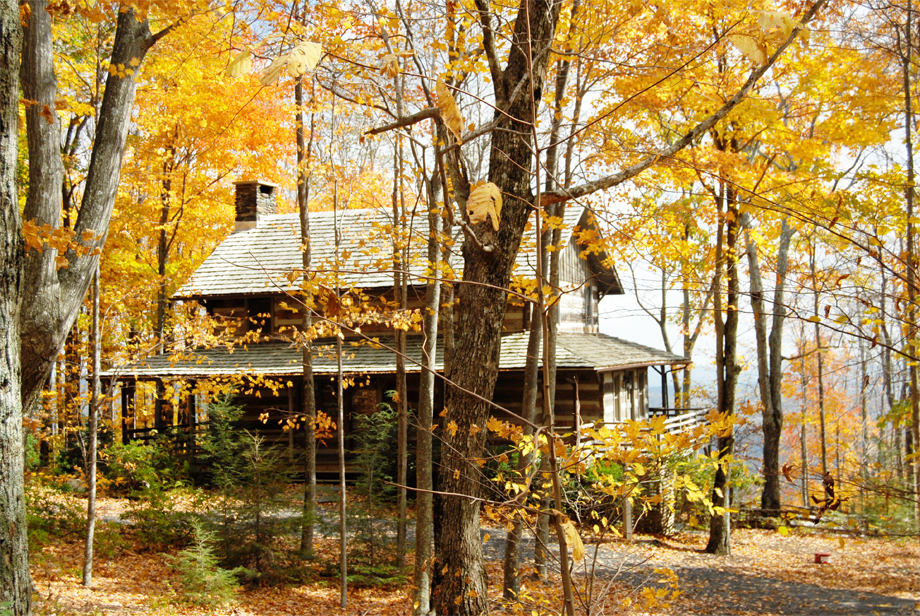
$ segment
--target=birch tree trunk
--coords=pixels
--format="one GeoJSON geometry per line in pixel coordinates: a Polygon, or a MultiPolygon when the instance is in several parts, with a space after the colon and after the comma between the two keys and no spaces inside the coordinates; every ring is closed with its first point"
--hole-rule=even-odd
{"type": "Polygon", "coordinates": [[[93,277],[92,294],[92,395],[89,407],[88,435],[89,441],[86,458],[87,488],[87,522],[86,526],[84,559],[82,583],[86,587],[92,587],[93,553],[93,548],[96,512],[96,490],[98,427],[98,420],[100,408],[101,388],[100,378],[101,366],[101,348],[99,302],[99,271],[98,265],[93,277]]]}
{"type": "Polygon", "coordinates": [[[28,616],[31,612],[32,583],[29,570],[23,478],[22,399],[20,395],[21,374],[20,357],[20,312],[22,285],[21,269],[23,261],[20,211],[16,183],[19,124],[18,120],[20,52],[21,41],[20,12],[18,2],[2,0],[0,4],[0,239],[0,347],[3,351],[0,355],[0,539],[0,602],[8,603],[10,612],[15,616],[28,616]]]}
{"type": "Polygon", "coordinates": [[[432,546],[434,538],[433,519],[433,491],[432,427],[434,420],[435,373],[441,284],[439,280],[441,216],[436,206],[441,187],[439,171],[435,169],[434,178],[425,178],[428,195],[428,229],[427,256],[431,277],[426,284],[426,300],[423,321],[424,340],[422,347],[422,361],[418,409],[416,468],[418,492],[416,499],[416,562],[415,569],[416,603],[415,616],[426,616],[430,612],[431,590],[432,546]]]}

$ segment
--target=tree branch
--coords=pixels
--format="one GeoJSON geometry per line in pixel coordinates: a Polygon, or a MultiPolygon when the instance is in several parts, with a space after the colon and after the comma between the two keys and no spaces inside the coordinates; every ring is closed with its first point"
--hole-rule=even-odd
{"type": "Polygon", "coordinates": [[[723,107],[688,131],[682,138],[671,145],[648,156],[637,163],[618,172],[571,188],[544,194],[540,204],[544,206],[554,203],[580,198],[596,192],[614,187],[636,176],[664,158],[669,158],[686,147],[724,118],[747,96],[762,76],[768,72],[786,49],[791,45],[802,30],[814,17],[819,9],[825,4],[826,0],[817,0],[806,13],[787,39],[773,54],[764,65],[752,72],[743,86],[723,107]]]}

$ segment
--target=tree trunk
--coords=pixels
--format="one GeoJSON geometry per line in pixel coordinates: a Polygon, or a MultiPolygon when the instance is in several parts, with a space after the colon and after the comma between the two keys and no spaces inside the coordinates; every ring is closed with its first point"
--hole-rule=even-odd
{"type": "MultiPolygon", "coordinates": [[[[823,351],[820,322],[815,321],[814,326],[817,358],[818,400],[822,473],[826,474],[828,470],[827,453],[826,418],[823,360],[823,351]]],[[[818,316],[820,307],[816,262],[816,238],[811,246],[810,263],[810,270],[813,289],[813,300],[814,314],[818,316]]]]}
{"type": "MultiPolygon", "coordinates": [[[[524,308],[532,310],[525,367],[522,412],[524,419],[532,423],[536,416],[536,403],[539,381],[539,357],[543,333],[542,306],[533,304],[524,308]]],[[[546,155],[546,188],[549,192],[559,185],[557,177],[559,137],[562,125],[564,100],[572,59],[566,58],[557,70],[553,102],[553,116],[546,155]]],[[[520,551],[523,532],[523,521],[516,517],[512,528],[507,535],[503,572],[504,582],[503,596],[507,599],[515,599],[520,591],[520,551]]],[[[547,271],[547,243],[551,238],[549,233],[537,228],[536,233],[542,233],[538,257],[541,261],[541,274],[547,271]]],[[[541,516],[538,528],[547,530],[537,541],[541,562],[545,562],[544,550],[548,537],[548,518],[541,516]]],[[[533,456],[529,454],[519,456],[517,471],[523,476],[533,461],[533,456]]],[[[569,33],[570,39],[577,23],[576,16],[580,6],[580,0],[575,0],[572,6],[569,33]]],[[[525,424],[524,435],[532,435],[532,428],[525,424]]],[[[545,576],[545,564],[541,569],[540,574],[545,576]]],[[[544,280],[538,280],[537,284],[542,287],[544,280]]]]}
{"type": "MultiPolygon", "coordinates": [[[[135,77],[146,54],[155,41],[145,19],[138,20],[133,8],[119,13],[110,66],[134,67],[120,74],[108,75],[98,118],[94,141],[79,214],[74,229],[76,238],[87,249],[82,251],[68,250],[68,268],[56,269],[54,251],[47,250],[40,254],[30,253],[23,270],[23,291],[31,300],[23,306],[21,321],[22,351],[22,397],[24,406],[29,407],[37,401],[53,362],[77,314],[99,258],[91,249],[103,247],[119,182],[121,165],[136,91],[135,77]],[[82,240],[85,233],[94,237],[88,241],[82,240]]],[[[30,160],[48,161],[50,166],[31,164],[29,193],[23,218],[42,224],[47,221],[54,229],[60,226],[61,176],[55,171],[54,181],[39,171],[60,168],[60,135],[56,131],[53,136],[44,136],[34,144],[30,136],[30,160]]],[[[36,40],[24,47],[23,70],[32,74],[52,75],[51,28],[42,25],[47,14],[42,2],[31,2],[36,40]]],[[[38,89],[31,99],[52,101],[49,108],[53,113],[56,88],[52,77],[33,84],[38,89]]],[[[36,105],[37,114],[25,114],[30,134],[40,130],[36,125],[49,124],[41,112],[45,105],[36,105]]]]}
{"type": "Polygon", "coordinates": [[[782,409],[782,360],[781,349],[783,322],[785,317],[784,284],[788,261],[788,251],[793,231],[784,218],[782,225],[777,256],[776,284],[774,292],[772,325],[768,341],[767,332],[767,317],[756,244],[746,232],[747,250],[751,282],[751,300],[754,316],[760,393],[762,404],[762,419],[764,435],[763,455],[764,459],[763,471],[765,480],[761,501],[761,510],[778,513],[781,507],[781,492],[779,454],[783,418],[782,409]]]}
{"type": "MultiPolygon", "coordinates": [[[[911,81],[913,17],[912,0],[907,0],[904,27],[904,48],[901,52],[901,60],[903,80],[907,182],[905,190],[907,225],[906,241],[907,247],[906,270],[906,281],[908,300],[907,316],[908,336],[908,343],[914,343],[918,337],[917,314],[917,296],[915,230],[914,216],[915,176],[912,139],[913,117],[913,107],[911,92],[911,81]]],[[[911,413],[910,434],[913,451],[920,443],[920,378],[916,360],[909,363],[910,405],[911,413]]],[[[914,512],[915,522],[920,529],[920,460],[913,458],[912,465],[911,481],[914,493],[914,512]]]]}
{"type": "Polygon", "coordinates": [[[800,434],[800,453],[802,472],[802,482],[801,486],[802,506],[806,509],[810,508],[809,495],[809,476],[810,472],[809,467],[807,444],[807,407],[808,399],[807,395],[808,391],[804,360],[804,354],[806,346],[804,336],[804,325],[803,325],[801,338],[800,353],[800,382],[802,394],[802,412],[800,434]]]}
{"type": "MultiPolygon", "coordinates": [[[[723,252],[720,237],[718,241],[717,260],[725,263],[727,286],[724,324],[720,324],[721,305],[716,308],[718,337],[717,350],[717,363],[719,367],[719,412],[729,416],[734,413],[736,385],[740,369],[736,359],[739,287],[737,261],[738,210],[733,188],[727,188],[725,192],[726,213],[725,220],[725,244],[723,252]]],[[[712,500],[715,507],[730,507],[729,497],[729,475],[734,443],[732,428],[718,438],[719,462],[714,479],[712,500]]],[[[713,514],[710,523],[710,535],[705,552],[724,555],[730,555],[730,514],[726,511],[713,514]]],[[[715,298],[721,304],[720,294],[718,289],[715,298]]]]}
{"type": "MultiPolygon", "coordinates": [[[[406,331],[400,327],[395,329],[397,413],[398,418],[397,437],[397,531],[396,560],[397,568],[401,569],[405,567],[406,551],[407,509],[408,447],[408,402],[405,355],[406,351],[406,331]]],[[[395,162],[393,191],[392,195],[394,288],[395,300],[400,312],[404,315],[407,308],[407,280],[403,273],[404,265],[404,244],[407,240],[404,200],[402,189],[402,139],[398,135],[395,162]]]]}
{"type": "MultiPolygon", "coordinates": [[[[545,53],[552,41],[560,8],[560,4],[539,0],[522,4],[518,12],[513,40],[522,42],[511,46],[508,62],[500,83],[494,84],[499,104],[495,114],[497,129],[492,138],[490,157],[489,179],[499,187],[504,198],[499,230],[494,232],[489,222],[479,224],[473,229],[484,244],[493,247],[488,253],[468,239],[463,245],[464,261],[463,282],[457,290],[454,355],[464,360],[450,363],[447,369],[449,380],[458,386],[448,386],[446,394],[447,421],[454,421],[457,427],[455,433],[445,432],[438,483],[440,491],[477,497],[480,493],[478,459],[482,457],[489,411],[488,401],[492,397],[497,376],[502,326],[510,277],[525,225],[533,206],[530,171],[533,161],[530,122],[534,116],[534,96],[518,96],[509,103],[502,102],[518,83],[529,78],[528,89],[541,90],[549,55],[545,53]]],[[[436,534],[436,554],[438,565],[435,569],[433,599],[437,614],[479,614],[488,612],[487,585],[479,532],[479,503],[460,497],[443,497],[437,499],[438,519],[445,531],[436,534]]]]}
{"type": "MultiPolygon", "coordinates": [[[[348,597],[347,592],[348,587],[347,576],[347,533],[346,510],[346,476],[344,410],[344,386],[342,337],[336,334],[336,354],[337,368],[336,391],[337,415],[337,435],[339,470],[339,540],[340,556],[339,560],[340,570],[340,608],[347,608],[348,597]]],[[[333,189],[333,215],[336,219],[334,230],[335,236],[335,245],[336,297],[341,297],[341,291],[338,272],[340,271],[339,257],[340,231],[337,220],[338,216],[337,203],[337,183],[333,189]]],[[[333,135],[335,125],[333,121],[333,135]]]]}
{"type": "MultiPolygon", "coordinates": [[[[539,359],[542,339],[543,325],[539,312],[539,307],[534,304],[529,307],[534,315],[531,319],[524,373],[522,415],[526,421],[533,422],[536,415],[536,405],[539,382],[539,359]]],[[[516,600],[520,592],[520,557],[524,526],[523,520],[516,515],[511,529],[507,534],[503,567],[503,595],[505,599],[516,600]]],[[[533,456],[529,454],[519,454],[517,472],[524,476],[533,460],[533,456]]],[[[532,435],[533,431],[531,427],[525,424],[524,435],[532,435]]]]}
{"type": "Polygon", "coordinates": [[[300,222],[304,294],[302,298],[302,397],[302,408],[304,419],[305,452],[304,471],[304,489],[300,549],[301,555],[310,556],[314,553],[314,533],[316,513],[316,439],[315,434],[316,412],[315,387],[312,362],[312,348],[310,333],[312,326],[311,299],[309,275],[311,264],[311,246],[309,212],[310,184],[311,176],[307,169],[311,159],[314,129],[314,114],[311,113],[310,135],[307,143],[304,133],[303,114],[304,100],[302,79],[298,79],[295,86],[295,118],[297,153],[297,199],[300,222]]]}
{"type": "Polygon", "coordinates": [[[98,422],[101,393],[100,375],[101,369],[101,347],[99,309],[99,270],[97,266],[92,287],[92,396],[89,407],[88,435],[89,441],[86,459],[87,489],[87,520],[85,538],[85,547],[82,583],[86,587],[92,587],[93,548],[95,525],[97,458],[98,422]]]}
{"type": "Polygon", "coordinates": [[[416,498],[416,546],[415,585],[417,590],[415,616],[426,616],[430,611],[431,593],[432,545],[434,540],[433,517],[433,491],[432,427],[434,419],[435,372],[441,284],[439,280],[441,217],[437,209],[437,198],[441,189],[439,172],[436,168],[433,178],[426,178],[428,193],[428,229],[427,258],[431,277],[426,284],[426,302],[423,318],[424,340],[422,347],[422,361],[418,409],[416,467],[418,492],[416,498]]]}
{"type": "Polygon", "coordinates": [[[19,2],[4,0],[0,3],[0,239],[0,347],[4,350],[0,357],[0,602],[8,603],[8,610],[15,616],[31,615],[32,585],[29,570],[23,478],[22,401],[20,394],[20,302],[23,289],[21,273],[23,261],[20,211],[16,183],[19,127],[18,123],[20,51],[21,41],[19,2]]]}

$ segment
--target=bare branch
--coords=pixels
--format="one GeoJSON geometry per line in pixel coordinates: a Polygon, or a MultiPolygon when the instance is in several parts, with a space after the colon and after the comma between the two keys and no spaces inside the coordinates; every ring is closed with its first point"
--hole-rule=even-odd
{"type": "Polygon", "coordinates": [[[439,112],[438,107],[427,107],[415,113],[397,119],[396,121],[389,124],[371,129],[365,132],[365,135],[373,135],[382,133],[399,128],[410,126],[425,120],[438,118],[439,112]]]}

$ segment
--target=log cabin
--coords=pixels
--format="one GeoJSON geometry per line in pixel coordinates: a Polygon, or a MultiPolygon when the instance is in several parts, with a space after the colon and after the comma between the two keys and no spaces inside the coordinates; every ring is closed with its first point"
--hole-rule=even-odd
{"type": "MultiPolygon", "coordinates": [[[[301,440],[285,419],[301,415],[302,347],[294,340],[302,322],[300,294],[304,286],[299,215],[274,213],[277,187],[265,181],[236,182],[235,227],[172,298],[173,302],[193,302],[217,321],[230,343],[201,348],[187,347],[108,371],[107,377],[120,382],[122,437],[126,441],[177,430],[192,434],[207,418],[207,408],[194,393],[196,382],[243,379],[249,384],[239,388],[236,399],[246,409],[240,426],[259,432],[267,440],[287,447],[293,462],[302,452],[301,440]],[[184,383],[184,400],[176,394],[175,383],[184,383]]],[[[651,413],[649,397],[649,367],[680,367],[689,362],[684,357],[600,333],[600,305],[623,293],[621,282],[607,255],[588,244],[599,231],[588,209],[569,207],[560,225],[564,241],[560,256],[561,299],[558,322],[556,403],[557,424],[577,431],[580,424],[645,419],[651,413]]],[[[353,316],[351,329],[344,329],[343,372],[349,383],[343,398],[346,435],[358,414],[372,413],[396,385],[396,357],[392,350],[394,283],[392,211],[361,209],[310,212],[311,267],[307,278],[337,298],[336,309],[353,316]]],[[[500,369],[493,402],[515,413],[521,412],[528,334],[534,312],[529,304],[509,294],[501,348],[500,369]]],[[[424,256],[427,237],[427,215],[398,221],[406,251],[407,312],[402,313],[402,322],[419,323],[430,270],[424,256]]],[[[333,338],[319,337],[312,342],[317,411],[336,417],[336,362],[333,338]]],[[[408,400],[411,408],[417,405],[423,336],[410,329],[407,335],[408,400]]],[[[521,290],[536,279],[535,231],[529,228],[517,258],[514,284],[521,290]]],[[[316,452],[319,478],[337,471],[332,440],[316,452]]],[[[449,260],[453,276],[459,278],[463,261],[456,250],[449,260]]],[[[436,379],[436,413],[443,398],[443,381],[436,379]]],[[[438,339],[436,365],[443,369],[443,340],[438,339]]],[[[322,306],[313,315],[321,330],[324,317],[322,306]]]]}

